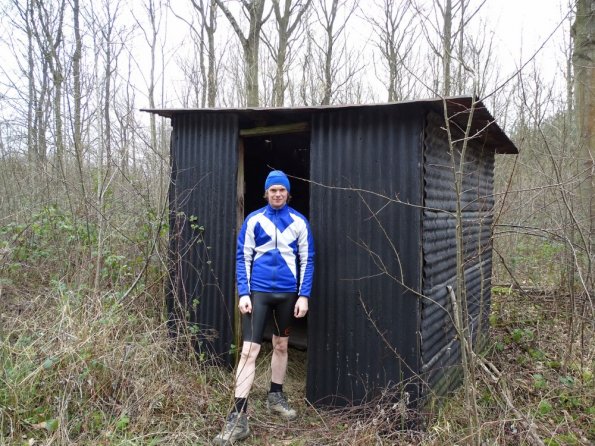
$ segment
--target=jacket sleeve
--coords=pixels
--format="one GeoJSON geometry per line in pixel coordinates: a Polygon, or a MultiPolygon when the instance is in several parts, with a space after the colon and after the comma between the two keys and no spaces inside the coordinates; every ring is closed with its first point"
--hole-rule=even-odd
{"type": "Polygon", "coordinates": [[[314,271],[314,260],[315,254],[313,237],[309,223],[305,220],[305,226],[298,238],[299,261],[300,275],[300,281],[298,293],[299,296],[310,297],[314,271]]]}
{"type": "Polygon", "coordinates": [[[254,240],[254,230],[253,225],[249,225],[248,219],[243,224],[238,236],[236,256],[236,273],[237,287],[239,296],[250,295],[250,277],[255,245],[254,240]]]}

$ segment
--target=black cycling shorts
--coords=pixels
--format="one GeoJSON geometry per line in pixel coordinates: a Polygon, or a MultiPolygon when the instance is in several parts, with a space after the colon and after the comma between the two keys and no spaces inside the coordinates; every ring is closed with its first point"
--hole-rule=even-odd
{"type": "Polygon", "coordinates": [[[297,293],[274,293],[252,292],[251,296],[252,308],[252,313],[247,313],[242,315],[242,325],[243,341],[261,344],[267,321],[273,316],[273,332],[276,336],[285,337],[289,336],[294,318],[294,309],[297,299],[297,293]]]}

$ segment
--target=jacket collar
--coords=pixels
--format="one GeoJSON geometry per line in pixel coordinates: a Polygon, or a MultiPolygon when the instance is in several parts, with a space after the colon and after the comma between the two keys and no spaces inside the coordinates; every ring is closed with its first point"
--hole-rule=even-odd
{"type": "Polygon", "coordinates": [[[269,213],[283,213],[288,212],[289,208],[287,204],[286,204],[281,208],[277,209],[273,208],[270,204],[267,204],[266,207],[266,212],[269,213]]]}

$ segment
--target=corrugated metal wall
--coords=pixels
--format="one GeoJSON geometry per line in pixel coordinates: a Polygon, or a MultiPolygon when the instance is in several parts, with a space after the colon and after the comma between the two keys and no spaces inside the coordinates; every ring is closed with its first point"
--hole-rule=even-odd
{"type": "MultiPolygon", "coordinates": [[[[310,220],[316,240],[317,255],[314,290],[311,298],[308,328],[308,367],[307,398],[314,403],[340,405],[355,403],[377,396],[379,389],[407,380],[418,372],[418,328],[419,300],[416,294],[421,288],[421,209],[404,203],[421,205],[421,146],[425,116],[419,107],[408,106],[378,109],[336,110],[315,114],[312,121],[311,140],[311,175],[310,220]],[[370,193],[340,188],[354,188],[400,199],[403,203],[397,203],[370,193]],[[401,282],[414,291],[407,291],[401,282]]],[[[417,396],[416,383],[407,388],[414,400],[417,396]]]]}
{"type": "MultiPolygon", "coordinates": [[[[423,301],[421,319],[422,346],[421,351],[422,369],[424,379],[431,389],[428,395],[435,393],[440,395],[451,389],[459,382],[457,365],[460,361],[459,343],[455,338],[455,330],[450,316],[451,306],[446,286],[456,286],[456,232],[454,215],[439,210],[453,213],[456,209],[453,169],[443,120],[437,113],[429,113],[425,135],[424,162],[424,202],[425,208],[423,222],[423,292],[426,297],[423,301]]],[[[493,188],[494,148],[483,148],[480,139],[471,143],[466,155],[462,195],[465,265],[464,270],[470,321],[474,336],[480,330],[484,332],[489,328],[487,322],[491,295],[491,230],[494,203],[493,188]]]]}
{"type": "MultiPolygon", "coordinates": [[[[168,309],[172,320],[187,320],[191,322],[190,330],[197,335],[197,348],[224,363],[231,364],[230,347],[233,338],[234,296],[235,276],[236,182],[238,151],[238,124],[236,115],[224,114],[183,114],[174,116],[171,148],[172,166],[172,182],[170,186],[170,240],[172,251],[172,284],[168,298],[168,309]]],[[[179,329],[181,325],[173,324],[173,328],[179,329]]]]}

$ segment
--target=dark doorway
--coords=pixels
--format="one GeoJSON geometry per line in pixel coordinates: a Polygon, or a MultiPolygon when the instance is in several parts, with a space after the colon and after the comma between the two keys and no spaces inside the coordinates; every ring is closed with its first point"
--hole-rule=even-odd
{"type": "MultiPolygon", "coordinates": [[[[291,199],[289,205],[309,219],[309,207],[310,185],[308,181],[310,174],[310,132],[305,132],[252,136],[243,138],[244,179],[245,183],[244,202],[244,218],[252,212],[264,206],[266,203],[263,197],[265,180],[270,170],[282,170],[290,177],[291,189],[291,199]]],[[[297,348],[305,349],[307,345],[307,318],[297,320],[289,344],[297,348]]],[[[264,334],[269,340],[272,334],[269,326],[264,334]]]]}
{"type": "Polygon", "coordinates": [[[289,205],[308,218],[309,214],[309,183],[300,179],[309,179],[310,134],[304,132],[287,134],[260,136],[244,138],[244,172],[245,184],[244,207],[244,217],[253,211],[265,205],[263,197],[265,180],[270,170],[282,170],[290,177],[292,198],[289,205]]]}

